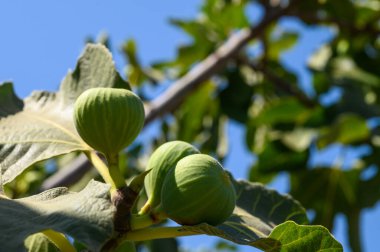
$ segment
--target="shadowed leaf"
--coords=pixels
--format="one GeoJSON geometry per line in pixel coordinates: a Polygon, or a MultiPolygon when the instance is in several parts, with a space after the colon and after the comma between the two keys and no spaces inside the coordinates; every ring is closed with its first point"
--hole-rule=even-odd
{"type": "Polygon", "coordinates": [[[0,230],[4,230],[0,238],[1,249],[5,251],[22,251],[24,239],[30,235],[47,229],[51,229],[71,236],[87,245],[91,250],[98,251],[106,240],[111,237],[113,230],[113,223],[112,218],[114,209],[109,198],[109,186],[99,182],[91,181],[86,188],[77,193],[71,193],[65,188],[57,188],[49,190],[37,195],[30,197],[13,200],[7,199],[0,199],[0,230]]]}
{"type": "Polygon", "coordinates": [[[368,138],[370,134],[370,131],[365,120],[358,116],[351,114],[344,114],[346,115],[341,115],[338,119],[334,124],[327,128],[327,127],[322,131],[321,135],[317,141],[318,148],[323,148],[330,144],[335,143],[349,144],[364,140],[368,138]]]}
{"type": "Polygon", "coordinates": [[[232,216],[226,221],[220,225],[216,226],[212,226],[207,224],[202,224],[194,226],[182,226],[182,230],[192,231],[197,233],[218,236],[236,243],[240,244],[253,246],[268,251],[291,251],[300,247],[312,250],[300,250],[303,251],[316,251],[324,249],[329,249],[329,251],[342,251],[342,247],[325,228],[318,226],[299,225],[295,223],[306,224],[308,221],[304,210],[300,204],[289,196],[279,194],[278,192],[266,188],[261,184],[244,181],[237,181],[235,185],[238,198],[236,207],[232,216]],[[286,231],[286,236],[280,235],[286,231]]]}

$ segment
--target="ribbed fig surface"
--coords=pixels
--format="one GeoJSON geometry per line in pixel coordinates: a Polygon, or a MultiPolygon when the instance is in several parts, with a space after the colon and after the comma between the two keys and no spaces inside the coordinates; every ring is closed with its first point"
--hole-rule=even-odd
{"type": "Polygon", "coordinates": [[[150,173],[145,177],[145,188],[148,195],[148,202],[151,208],[156,207],[160,202],[161,194],[161,190],[163,182],[169,170],[175,167],[178,161],[186,156],[194,154],[199,153],[199,152],[195,147],[188,143],[181,141],[172,141],[166,143],[162,145],[154,151],[150,158],[148,162],[147,169],[152,169],[150,173]]]}
{"type": "Polygon", "coordinates": [[[180,224],[187,225],[196,225],[204,222],[213,225],[217,225],[223,222],[232,214],[236,201],[235,191],[229,176],[217,160],[207,155],[201,154],[195,154],[185,157],[179,161],[174,169],[171,169],[165,178],[161,193],[161,202],[163,210],[168,217],[180,224]]]}
{"type": "Polygon", "coordinates": [[[132,92],[124,89],[108,88],[93,88],[87,90],[80,95],[75,103],[74,110],[74,120],[77,131],[84,141],[93,148],[107,155],[111,155],[116,154],[129,145],[137,137],[143,126],[145,117],[143,104],[139,97],[132,92]]]}

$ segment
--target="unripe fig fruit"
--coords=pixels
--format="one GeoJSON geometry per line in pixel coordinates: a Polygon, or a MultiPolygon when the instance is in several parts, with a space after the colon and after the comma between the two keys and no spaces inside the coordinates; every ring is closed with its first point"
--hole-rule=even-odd
{"type": "Polygon", "coordinates": [[[143,126],[145,117],[143,104],[139,97],[130,91],[125,89],[107,88],[91,88],[82,93],[75,102],[74,109],[74,118],[75,126],[79,134],[88,145],[106,155],[113,155],[117,154],[131,143],[136,138],[143,126]]]}
{"type": "Polygon", "coordinates": [[[236,194],[232,183],[228,174],[222,167],[218,161],[208,155],[200,154],[194,154],[181,159],[177,164],[175,168],[170,170],[164,181],[161,193],[161,206],[165,214],[171,219],[182,225],[194,225],[202,223],[207,223],[211,225],[218,225],[225,221],[233,212],[236,202],[236,194]]]}
{"type": "Polygon", "coordinates": [[[175,167],[178,161],[186,156],[194,154],[199,153],[199,152],[195,147],[188,143],[181,141],[172,141],[164,144],[155,150],[148,161],[147,170],[152,169],[145,178],[144,184],[148,196],[147,207],[152,208],[156,207],[160,203],[161,197],[161,190],[163,182],[169,170],[175,167]]]}

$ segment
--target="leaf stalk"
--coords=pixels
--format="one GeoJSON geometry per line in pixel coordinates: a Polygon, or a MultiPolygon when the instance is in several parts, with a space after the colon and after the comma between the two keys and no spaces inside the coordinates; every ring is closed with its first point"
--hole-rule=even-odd
{"type": "Polygon", "coordinates": [[[184,236],[198,235],[199,233],[183,229],[183,227],[151,227],[153,228],[148,228],[135,230],[128,232],[118,239],[125,241],[123,240],[136,241],[140,241],[156,239],[168,238],[184,236]]]}
{"type": "Polygon", "coordinates": [[[108,168],[106,164],[100,158],[96,153],[95,151],[88,151],[84,152],[87,157],[97,170],[102,177],[106,183],[111,185],[111,194],[117,189],[117,185],[112,177],[108,168]]]}
{"type": "Polygon", "coordinates": [[[76,252],[76,250],[73,245],[69,242],[63,234],[50,229],[40,232],[42,233],[46,236],[47,236],[50,241],[55,244],[57,248],[61,251],[70,252],[76,252]]]}
{"type": "Polygon", "coordinates": [[[114,155],[107,155],[106,158],[108,162],[108,167],[110,175],[115,184],[116,188],[119,189],[120,189],[127,185],[126,184],[124,177],[120,171],[119,166],[119,155],[118,154],[114,155]]]}

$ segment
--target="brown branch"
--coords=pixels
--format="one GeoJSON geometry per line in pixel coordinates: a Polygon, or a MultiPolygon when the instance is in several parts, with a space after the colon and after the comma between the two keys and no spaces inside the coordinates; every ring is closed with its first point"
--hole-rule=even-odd
{"type": "MultiPolygon", "coordinates": [[[[201,84],[225,67],[229,59],[233,58],[249,41],[259,36],[268,25],[277,20],[289,12],[289,11],[299,0],[294,0],[285,8],[275,8],[265,16],[261,22],[257,26],[249,28],[243,29],[233,35],[222,45],[214,52],[196,66],[180,79],[175,82],[161,95],[155,99],[146,106],[146,116],[145,127],[154,120],[167,113],[171,112],[180,105],[184,98],[201,84]]],[[[90,166],[87,160],[76,160],[69,170],[62,169],[45,181],[42,186],[43,190],[59,186],[67,186],[75,183],[78,179],[79,175],[83,174],[88,171],[90,166]]]]}
{"type": "Polygon", "coordinates": [[[169,89],[156,99],[150,103],[146,119],[146,123],[150,122],[154,119],[167,113],[172,111],[179,106],[186,96],[203,82],[209,79],[213,75],[225,67],[229,59],[233,58],[246,44],[254,38],[258,37],[269,24],[286,14],[290,7],[289,5],[287,8],[281,9],[270,13],[256,26],[251,28],[243,29],[229,38],[217,51],[210,55],[180,79],[171,85],[169,89]]]}
{"type": "Polygon", "coordinates": [[[70,163],[63,167],[53,175],[46,179],[43,183],[40,190],[43,191],[48,189],[57,187],[62,186],[67,186],[72,184],[79,180],[92,168],[92,164],[88,160],[85,155],[81,155],[75,159],[70,163]]]}

